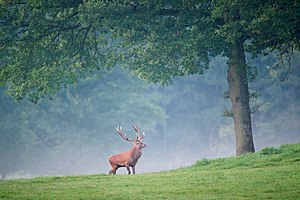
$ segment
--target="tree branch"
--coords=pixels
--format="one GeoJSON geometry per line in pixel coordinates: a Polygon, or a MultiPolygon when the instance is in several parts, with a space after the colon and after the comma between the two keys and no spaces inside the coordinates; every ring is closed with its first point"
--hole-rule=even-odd
{"type": "Polygon", "coordinates": [[[278,57],[282,57],[279,62],[275,63],[276,64],[272,67],[277,67],[278,65],[282,65],[286,63],[287,61],[288,65],[288,68],[286,72],[280,80],[280,82],[282,82],[287,79],[289,74],[291,74],[291,61],[294,56],[294,47],[295,41],[293,41],[284,48],[281,51],[278,55],[278,57]]]}

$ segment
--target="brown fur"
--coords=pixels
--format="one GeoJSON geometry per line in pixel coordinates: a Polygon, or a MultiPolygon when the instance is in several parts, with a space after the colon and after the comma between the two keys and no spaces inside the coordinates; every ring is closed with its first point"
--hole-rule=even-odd
{"type": "Polygon", "coordinates": [[[132,171],[134,175],[135,173],[135,165],[136,165],[138,160],[141,156],[142,154],[142,150],[140,150],[146,146],[144,143],[137,141],[135,141],[133,146],[129,151],[122,153],[110,156],[109,158],[109,162],[112,167],[112,170],[110,170],[109,174],[116,174],[117,169],[121,167],[126,167],[128,172],[129,175],[131,172],[129,167],[132,167],[132,171]]]}
{"type": "MultiPolygon", "coordinates": [[[[126,167],[129,175],[131,173],[130,168],[131,166],[133,174],[135,174],[135,166],[137,163],[142,154],[142,148],[145,148],[146,144],[142,143],[142,139],[144,138],[144,132],[142,138],[140,135],[138,126],[134,126],[134,128],[137,132],[138,134],[136,139],[132,140],[134,142],[133,146],[129,151],[122,153],[110,156],[109,158],[109,162],[112,167],[112,168],[109,173],[110,174],[116,174],[117,169],[121,167],[126,167]]],[[[117,132],[121,135],[122,138],[128,141],[132,141],[127,138],[126,133],[124,137],[122,130],[119,126],[119,128],[116,128],[117,132]]]]}

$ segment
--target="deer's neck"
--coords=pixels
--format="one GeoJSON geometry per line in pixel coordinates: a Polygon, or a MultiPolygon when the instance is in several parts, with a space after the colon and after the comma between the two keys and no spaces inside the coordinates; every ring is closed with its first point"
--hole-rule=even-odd
{"type": "Polygon", "coordinates": [[[129,150],[131,151],[129,151],[132,156],[135,157],[140,157],[142,154],[142,150],[136,146],[134,146],[129,150]]]}

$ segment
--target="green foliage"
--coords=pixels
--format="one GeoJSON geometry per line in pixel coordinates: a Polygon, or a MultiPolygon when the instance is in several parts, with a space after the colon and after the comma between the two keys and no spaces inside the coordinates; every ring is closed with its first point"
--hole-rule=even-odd
{"type": "Polygon", "coordinates": [[[211,161],[208,159],[203,159],[199,161],[198,161],[196,165],[199,166],[207,166],[211,164],[211,161]]]}
{"type": "MultiPolygon", "coordinates": [[[[0,83],[8,86],[9,94],[18,100],[28,97],[35,103],[40,97],[52,96],[66,85],[75,83],[81,78],[90,76],[97,70],[106,71],[118,65],[130,68],[137,76],[150,82],[166,84],[170,83],[173,77],[194,74],[202,74],[209,66],[210,58],[219,55],[227,56],[234,41],[241,40],[246,44],[246,51],[254,56],[277,49],[281,50],[281,55],[290,55],[293,49],[299,49],[299,2],[287,1],[278,2],[257,0],[253,1],[178,1],[146,0],[141,2],[123,1],[75,1],[67,2],[38,0],[29,2],[9,1],[0,1],[0,58],[1,62],[0,83]]],[[[251,75],[256,75],[254,70],[251,75]]]]}
{"type": "Polygon", "coordinates": [[[281,150],[273,147],[269,147],[262,149],[260,153],[265,155],[280,154],[281,152],[281,150]]]}
{"type": "Polygon", "coordinates": [[[99,170],[99,158],[104,159],[109,153],[123,142],[114,132],[114,127],[121,124],[126,129],[130,128],[130,123],[139,123],[145,131],[150,129],[163,118],[165,118],[165,113],[155,100],[145,95],[148,89],[144,83],[131,75],[127,70],[116,69],[107,74],[101,75],[101,79],[93,78],[82,80],[74,87],[70,86],[57,94],[53,100],[44,99],[36,104],[32,104],[28,101],[24,101],[17,103],[3,92],[4,88],[2,88],[0,99],[1,107],[0,114],[1,118],[0,125],[0,135],[2,139],[0,142],[0,173],[3,177],[13,175],[23,174],[46,175],[62,174],[69,173],[78,174],[79,169],[89,165],[87,171],[93,170],[95,171],[99,170]]]}
{"type": "MultiPolygon", "coordinates": [[[[130,124],[134,122],[141,124],[147,135],[146,143],[150,145],[146,150],[146,154],[141,161],[156,160],[147,166],[157,169],[180,166],[184,163],[191,163],[200,158],[232,155],[234,151],[232,121],[221,117],[226,102],[222,99],[221,94],[227,88],[226,79],[223,75],[226,73],[225,58],[219,57],[213,60],[205,76],[193,76],[176,78],[173,84],[167,87],[158,87],[154,85],[147,85],[142,81],[132,77],[130,72],[118,69],[113,70],[107,73],[100,73],[94,78],[82,80],[75,86],[69,86],[57,94],[52,101],[44,99],[32,106],[27,100],[16,104],[13,99],[6,95],[2,89],[0,103],[1,126],[0,157],[6,162],[0,162],[2,172],[9,177],[18,175],[25,176],[69,174],[104,172],[108,170],[107,157],[111,154],[121,151],[127,150],[128,146],[122,142],[114,132],[114,127],[119,124],[126,130],[131,133],[130,124]]],[[[287,66],[278,72],[278,76],[274,77],[268,72],[276,62],[275,55],[256,60],[254,64],[258,66],[259,74],[258,80],[250,84],[250,89],[258,92],[257,98],[252,99],[254,105],[262,105],[253,116],[257,150],[268,145],[278,145],[299,140],[299,100],[298,67],[299,54],[295,54],[295,58],[290,69],[293,73],[288,76],[286,81],[278,82],[286,72],[287,66]]]]}
{"type": "MultiPolygon", "coordinates": [[[[63,88],[71,84],[76,84],[80,79],[93,76],[95,72],[106,72],[117,66],[128,68],[140,78],[155,83],[170,84],[175,76],[197,75],[202,74],[208,69],[211,58],[219,55],[227,57],[231,54],[234,44],[239,43],[241,47],[239,54],[244,55],[246,51],[254,57],[261,54],[265,55],[275,50],[279,50],[279,54],[283,60],[290,60],[295,50],[299,50],[299,24],[300,18],[299,1],[282,1],[278,2],[257,0],[253,1],[197,1],[193,0],[185,1],[167,1],[161,0],[136,2],[130,1],[76,1],[66,2],[41,0],[24,2],[12,1],[0,1],[0,85],[6,86],[9,94],[19,101],[25,97],[36,103],[40,98],[48,96],[53,97],[63,88]]],[[[256,78],[257,72],[255,67],[248,66],[248,78],[242,81],[251,81],[256,78]]],[[[247,120],[247,127],[251,127],[250,120],[247,120]]],[[[250,116],[249,109],[245,111],[250,116]]],[[[247,84],[241,83],[242,87],[247,84]]]]}
{"type": "MultiPolygon", "coordinates": [[[[40,98],[48,95],[52,96],[58,92],[63,86],[77,82],[81,78],[90,76],[92,71],[99,69],[105,70],[111,67],[113,62],[112,58],[106,58],[107,54],[113,50],[113,48],[107,48],[107,45],[93,23],[98,20],[100,14],[90,13],[93,8],[90,3],[84,3],[81,1],[70,3],[66,3],[54,1],[37,1],[22,3],[15,1],[1,1],[0,7],[2,11],[0,15],[1,23],[1,40],[0,55],[1,61],[0,83],[7,84],[10,93],[16,100],[20,100],[25,97],[28,96],[31,101],[36,102],[40,98]]],[[[100,2],[95,7],[101,9],[100,2]]]]}
{"type": "Polygon", "coordinates": [[[278,162],[269,158],[278,155],[263,155],[259,153],[251,154],[238,158],[232,158],[211,160],[211,164],[204,166],[200,164],[185,168],[157,173],[134,175],[102,175],[50,177],[4,181],[0,181],[0,199],[100,199],[183,199],[229,199],[233,198],[242,199],[299,199],[300,195],[299,169],[299,154],[300,144],[282,146],[282,160],[278,162]],[[243,159],[243,166],[236,165],[243,159]],[[296,154],[289,154],[288,152],[298,151],[296,154]],[[229,165],[233,166],[231,168],[225,167],[229,165]]]}

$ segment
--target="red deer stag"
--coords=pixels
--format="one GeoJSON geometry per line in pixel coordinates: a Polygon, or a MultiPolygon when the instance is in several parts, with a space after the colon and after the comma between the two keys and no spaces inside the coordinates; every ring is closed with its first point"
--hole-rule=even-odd
{"type": "Polygon", "coordinates": [[[140,132],[140,128],[136,125],[132,125],[135,131],[136,131],[136,135],[137,137],[133,139],[129,139],[122,131],[122,129],[119,125],[116,129],[117,133],[125,140],[131,142],[133,142],[133,146],[129,151],[122,153],[110,156],[109,158],[109,162],[112,167],[112,168],[109,173],[110,174],[116,174],[117,169],[121,167],[126,167],[129,175],[131,172],[129,167],[132,167],[132,171],[134,175],[135,173],[135,165],[136,165],[139,158],[141,157],[142,153],[142,148],[146,148],[146,144],[142,143],[143,138],[145,137],[145,133],[143,132],[141,136],[140,132]]]}

